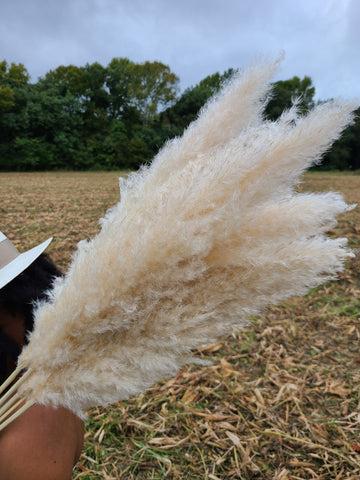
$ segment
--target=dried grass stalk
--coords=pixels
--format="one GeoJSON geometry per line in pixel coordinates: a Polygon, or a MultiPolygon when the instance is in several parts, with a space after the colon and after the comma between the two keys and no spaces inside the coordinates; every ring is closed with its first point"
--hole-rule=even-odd
{"type": "Polygon", "coordinates": [[[57,280],[48,301],[38,306],[34,331],[19,360],[19,368],[33,370],[18,389],[18,394],[29,402],[66,406],[82,418],[89,407],[109,404],[143,391],[162,378],[174,375],[181,366],[188,362],[191,350],[242,327],[266,307],[294,295],[300,295],[327,279],[335,277],[350,254],[345,239],[329,239],[323,235],[335,223],[337,215],[349,209],[338,193],[300,194],[293,190],[305,169],[319,161],[321,156],[353,118],[354,102],[330,102],[318,106],[305,117],[299,116],[296,105],[276,122],[265,121],[262,115],[269,92],[268,82],[276,70],[277,62],[265,62],[250,68],[245,74],[237,74],[216,98],[209,102],[182,137],[168,142],[149,167],[131,175],[121,185],[121,201],[101,220],[102,231],[89,242],[80,242],[66,278],[57,280]]]}

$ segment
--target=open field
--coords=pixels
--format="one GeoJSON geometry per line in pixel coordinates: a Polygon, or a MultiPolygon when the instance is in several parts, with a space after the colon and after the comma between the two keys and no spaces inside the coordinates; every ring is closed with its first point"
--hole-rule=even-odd
{"type": "MultiPolygon", "coordinates": [[[[303,298],[294,298],[289,303],[270,308],[262,318],[254,320],[253,326],[219,343],[204,348],[197,354],[214,361],[211,367],[190,366],[180,371],[177,377],[156,386],[146,393],[107,409],[95,409],[90,412],[84,450],[73,477],[80,480],[99,479],[186,479],[190,480],[245,479],[295,480],[300,479],[360,479],[360,252],[336,282],[325,284],[303,298]]],[[[65,270],[78,241],[93,235],[98,231],[98,219],[119,199],[117,173],[62,173],[0,173],[1,215],[0,228],[22,251],[51,236],[55,238],[48,250],[53,259],[65,270]]],[[[315,191],[333,190],[342,192],[347,202],[360,204],[360,174],[312,173],[307,175],[300,189],[315,191]]],[[[360,249],[360,207],[341,216],[331,235],[348,236],[351,248],[360,249]]]]}

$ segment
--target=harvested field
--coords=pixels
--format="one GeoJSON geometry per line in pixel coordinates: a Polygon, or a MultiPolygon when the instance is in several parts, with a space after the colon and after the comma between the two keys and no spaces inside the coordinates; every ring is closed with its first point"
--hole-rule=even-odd
{"type": "MultiPolygon", "coordinates": [[[[360,479],[360,404],[359,391],[360,369],[360,250],[336,283],[328,283],[312,291],[305,298],[294,298],[288,303],[271,308],[250,327],[222,342],[202,348],[197,355],[214,361],[210,367],[189,366],[178,373],[177,377],[157,385],[144,394],[105,410],[97,408],[89,412],[84,450],[73,477],[80,480],[97,479],[154,479],[186,479],[190,480],[245,479],[293,480],[302,479],[360,479]]],[[[0,173],[1,208],[1,229],[22,251],[51,236],[55,238],[48,250],[53,259],[65,270],[78,241],[93,236],[98,230],[98,220],[118,198],[118,173],[62,173],[0,173]]],[[[306,175],[301,190],[322,191],[333,190],[342,192],[347,202],[360,204],[360,174],[312,173],[306,175]]],[[[360,249],[360,206],[340,217],[339,222],[330,235],[347,236],[352,249],[360,249]]]]}

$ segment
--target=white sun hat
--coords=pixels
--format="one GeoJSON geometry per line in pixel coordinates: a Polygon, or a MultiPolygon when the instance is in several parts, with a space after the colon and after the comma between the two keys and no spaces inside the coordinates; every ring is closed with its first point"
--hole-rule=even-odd
{"type": "Polygon", "coordinates": [[[0,289],[2,288],[27,268],[30,264],[34,262],[38,257],[47,247],[53,238],[49,238],[49,239],[37,246],[23,253],[20,253],[10,240],[0,231],[0,289]]]}

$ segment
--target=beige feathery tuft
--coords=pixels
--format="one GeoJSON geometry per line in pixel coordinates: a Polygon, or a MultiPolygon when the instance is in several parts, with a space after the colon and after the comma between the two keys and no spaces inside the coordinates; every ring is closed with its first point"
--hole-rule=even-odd
{"type": "Polygon", "coordinates": [[[168,142],[149,167],[131,175],[121,185],[121,201],[101,220],[101,232],[89,242],[81,242],[66,277],[57,281],[48,301],[38,306],[35,326],[30,342],[19,359],[19,367],[31,372],[18,388],[18,395],[30,402],[66,406],[82,418],[89,407],[109,404],[145,390],[159,380],[173,375],[188,361],[191,350],[242,327],[269,304],[275,304],[293,295],[300,295],[327,279],[334,278],[351,254],[344,239],[329,239],[323,234],[334,225],[337,215],[349,209],[338,193],[300,194],[293,189],[305,169],[317,162],[353,118],[356,102],[329,102],[316,107],[305,117],[299,116],[295,106],[275,122],[265,121],[262,116],[270,91],[269,82],[276,71],[278,63],[265,61],[236,76],[203,108],[198,118],[181,137],[168,142]]]}

